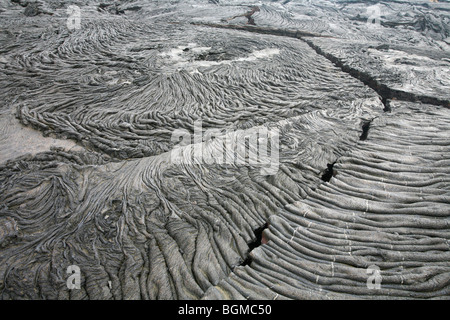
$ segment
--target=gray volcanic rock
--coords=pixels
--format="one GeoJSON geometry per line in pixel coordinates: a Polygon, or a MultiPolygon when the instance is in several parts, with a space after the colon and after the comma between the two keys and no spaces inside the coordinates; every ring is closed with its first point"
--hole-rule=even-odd
{"type": "Polygon", "coordinates": [[[205,1],[0,1],[0,204],[0,299],[407,299],[448,299],[450,295],[450,204],[449,19],[449,1],[351,1],[205,1]],[[75,266],[82,274],[79,288],[70,288],[68,270],[75,266]],[[369,271],[377,270],[378,288],[372,288],[369,271]]]}
{"type": "Polygon", "coordinates": [[[259,299],[289,298],[294,299],[343,299],[373,297],[389,299],[400,298],[443,298],[449,295],[449,264],[450,254],[448,244],[449,231],[448,204],[449,169],[447,165],[449,123],[448,110],[428,105],[392,102],[392,113],[372,121],[369,137],[366,141],[360,142],[337,161],[333,168],[335,172],[330,181],[309,192],[304,199],[287,205],[276,215],[270,216],[269,227],[264,233],[266,244],[250,252],[253,263],[249,266],[236,268],[232,274],[215,287],[209,289],[204,298],[259,299]],[[381,289],[374,290],[366,286],[367,275],[366,271],[371,265],[382,269],[381,289]]]}
{"type": "Polygon", "coordinates": [[[378,92],[386,98],[400,97],[407,100],[419,101],[450,107],[450,93],[448,89],[450,85],[450,63],[447,52],[431,48],[417,47],[410,47],[403,45],[386,45],[382,43],[362,43],[350,40],[322,39],[308,39],[310,44],[337,64],[348,70],[352,74],[364,81],[371,82],[370,86],[378,88],[378,92]]]}

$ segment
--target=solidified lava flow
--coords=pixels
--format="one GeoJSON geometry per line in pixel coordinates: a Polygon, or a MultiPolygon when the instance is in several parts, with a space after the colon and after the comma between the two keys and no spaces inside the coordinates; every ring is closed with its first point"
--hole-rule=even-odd
{"type": "Polygon", "coordinates": [[[450,1],[411,0],[369,1],[340,0],[254,1],[239,0],[113,1],[0,0],[0,299],[121,299],[170,300],[193,299],[450,299],[450,1]],[[371,287],[368,270],[376,268],[379,287],[371,287]]]}

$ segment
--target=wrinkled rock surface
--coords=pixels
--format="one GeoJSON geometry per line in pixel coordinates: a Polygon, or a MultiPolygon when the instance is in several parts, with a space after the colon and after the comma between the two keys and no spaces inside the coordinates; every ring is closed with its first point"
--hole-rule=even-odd
{"type": "MultiPolygon", "coordinates": [[[[193,0],[183,1],[106,1],[0,0],[0,147],[0,299],[432,299],[450,298],[450,111],[450,1],[364,1],[338,0],[300,1],[193,0]],[[246,132],[260,128],[279,131],[279,170],[267,176],[257,164],[191,162],[189,145],[180,146],[172,134],[179,129],[194,135],[197,121],[206,129],[228,130],[230,139],[244,140],[246,132]],[[68,289],[69,265],[81,268],[81,288],[68,289]],[[380,289],[369,288],[367,270],[375,266],[381,275],[380,289]],[[173,162],[175,149],[184,162],[173,162]],[[79,28],[72,22],[79,16],[79,28]]],[[[211,157],[223,148],[221,138],[200,140],[204,158],[211,157]]]]}

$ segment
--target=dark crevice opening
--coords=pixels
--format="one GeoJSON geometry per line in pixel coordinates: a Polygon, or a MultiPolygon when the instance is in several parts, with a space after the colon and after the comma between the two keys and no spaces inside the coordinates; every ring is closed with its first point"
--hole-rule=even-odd
{"type": "Polygon", "coordinates": [[[247,257],[239,266],[246,266],[251,264],[252,260],[252,259],[249,254],[247,257]]]}
{"type": "Polygon", "coordinates": [[[388,100],[395,100],[411,102],[420,102],[428,104],[446,107],[450,107],[449,102],[445,100],[427,96],[416,95],[412,93],[400,91],[389,87],[386,85],[381,83],[375,79],[369,74],[353,68],[345,64],[338,58],[325,52],[311,41],[303,38],[300,38],[305,42],[320,55],[326,58],[343,71],[353,77],[357,79],[378,93],[382,100],[384,107],[383,111],[390,112],[391,108],[388,100]]]}
{"type": "Polygon", "coordinates": [[[250,265],[252,261],[252,259],[250,255],[250,252],[254,249],[260,246],[261,246],[262,242],[263,235],[263,231],[268,228],[268,223],[265,223],[264,225],[258,228],[254,231],[255,236],[255,240],[251,241],[253,242],[248,243],[249,249],[247,255],[247,256],[244,261],[239,265],[242,266],[250,265]]]}
{"type": "Polygon", "coordinates": [[[335,174],[335,170],[333,169],[336,162],[335,162],[331,164],[327,164],[327,168],[323,174],[321,178],[324,182],[329,182],[331,179],[335,174]]]}
{"type": "Polygon", "coordinates": [[[361,141],[365,141],[367,139],[370,127],[372,120],[368,120],[370,121],[365,121],[362,126],[362,133],[359,139],[361,141]]]}
{"type": "Polygon", "coordinates": [[[391,112],[392,110],[390,106],[390,104],[389,100],[385,97],[382,98],[382,102],[384,106],[384,107],[383,111],[386,112],[391,112]]]}
{"type": "Polygon", "coordinates": [[[255,13],[260,11],[260,10],[259,6],[251,6],[249,11],[243,14],[234,16],[230,18],[226,19],[222,19],[222,22],[228,22],[235,19],[239,17],[243,17],[247,18],[247,24],[249,25],[256,26],[255,20],[254,20],[253,16],[255,13]]]}
{"type": "Polygon", "coordinates": [[[368,73],[360,71],[345,64],[338,58],[330,54],[326,53],[319,47],[305,37],[335,38],[331,36],[327,36],[301,30],[281,29],[266,27],[259,27],[248,25],[235,25],[223,24],[205,23],[191,22],[191,24],[219,28],[223,28],[246,31],[259,33],[262,34],[269,34],[286,37],[296,38],[305,42],[320,55],[326,58],[343,71],[362,82],[369,87],[376,91],[381,98],[384,106],[383,110],[390,113],[391,109],[388,100],[396,100],[410,102],[429,104],[449,108],[450,104],[449,100],[444,100],[429,96],[417,95],[413,93],[393,89],[375,79],[368,73]]]}

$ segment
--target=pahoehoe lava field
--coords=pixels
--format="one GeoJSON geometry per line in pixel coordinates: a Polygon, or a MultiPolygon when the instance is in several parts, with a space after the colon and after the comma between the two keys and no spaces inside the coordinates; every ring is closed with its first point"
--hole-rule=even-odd
{"type": "Polygon", "coordinates": [[[349,0],[208,0],[101,0],[0,0],[0,300],[133,299],[151,300],[396,299],[450,299],[450,1],[411,0],[371,1],[349,0]],[[262,146],[271,147],[264,160],[262,146]],[[79,281],[70,281],[78,269],[79,281]]]}

